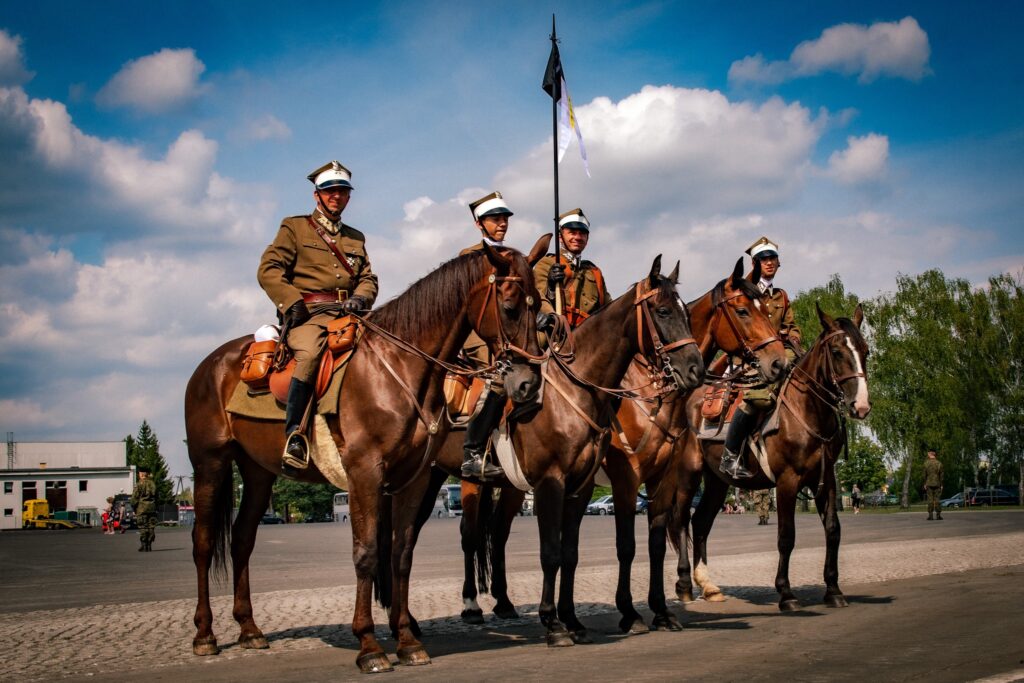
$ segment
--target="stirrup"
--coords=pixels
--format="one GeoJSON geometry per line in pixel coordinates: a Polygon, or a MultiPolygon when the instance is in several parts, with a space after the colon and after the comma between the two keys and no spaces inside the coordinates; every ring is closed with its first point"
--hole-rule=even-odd
{"type": "Polygon", "coordinates": [[[310,446],[308,438],[297,429],[288,436],[282,456],[282,463],[287,467],[297,470],[304,470],[308,468],[309,462],[309,452],[310,446]],[[289,452],[289,448],[296,440],[300,442],[304,457],[301,459],[289,452]]]}
{"type": "Polygon", "coordinates": [[[724,453],[719,467],[720,471],[736,479],[752,478],[754,473],[744,467],[741,461],[742,457],[740,454],[734,454],[726,449],[724,453]],[[731,455],[733,458],[727,458],[726,454],[731,455]]]}

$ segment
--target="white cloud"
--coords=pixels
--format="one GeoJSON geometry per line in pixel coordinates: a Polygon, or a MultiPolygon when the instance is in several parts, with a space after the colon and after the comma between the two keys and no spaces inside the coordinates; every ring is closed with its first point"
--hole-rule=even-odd
{"type": "Polygon", "coordinates": [[[247,140],[257,141],[278,140],[287,140],[292,138],[292,130],[282,121],[269,113],[259,118],[250,121],[244,126],[241,137],[247,140]]]}
{"type": "Polygon", "coordinates": [[[0,29],[0,85],[20,85],[30,80],[34,75],[25,68],[23,55],[21,49],[22,38],[16,35],[12,35],[4,29],[0,29]]]}
{"type": "Polygon", "coordinates": [[[818,39],[801,42],[793,51],[787,61],[766,62],[761,54],[746,57],[733,63],[729,71],[729,81],[768,84],[776,84],[795,78],[812,76],[827,72],[835,72],[849,76],[856,75],[860,83],[869,83],[880,77],[890,77],[918,81],[929,74],[930,45],[927,34],[913,17],[908,16],[897,22],[878,22],[869,26],[854,24],[842,24],[825,29],[818,39]]]}
{"type": "Polygon", "coordinates": [[[101,106],[114,107],[123,106],[150,113],[164,111],[196,97],[203,90],[198,79],[205,70],[205,65],[197,58],[193,49],[174,49],[164,48],[156,53],[127,62],[97,94],[97,101],[101,106]]]}
{"type": "Polygon", "coordinates": [[[889,142],[887,136],[872,133],[862,137],[848,136],[846,149],[832,153],[829,158],[827,174],[844,185],[854,185],[878,181],[886,175],[889,152],[889,142]]]}

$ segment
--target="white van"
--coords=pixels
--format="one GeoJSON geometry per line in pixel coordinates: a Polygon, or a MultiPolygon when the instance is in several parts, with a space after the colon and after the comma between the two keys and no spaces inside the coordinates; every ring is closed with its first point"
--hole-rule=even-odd
{"type": "Polygon", "coordinates": [[[333,504],[333,522],[348,522],[349,518],[349,492],[339,492],[334,495],[333,504]]]}

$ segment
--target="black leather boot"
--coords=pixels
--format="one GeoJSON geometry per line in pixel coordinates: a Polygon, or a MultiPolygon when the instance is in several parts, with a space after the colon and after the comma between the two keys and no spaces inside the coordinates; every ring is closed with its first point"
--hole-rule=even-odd
{"type": "Polygon", "coordinates": [[[313,398],[314,388],[312,384],[292,378],[289,388],[286,410],[286,422],[285,426],[286,444],[282,459],[285,466],[297,470],[305,469],[308,465],[308,442],[305,435],[299,432],[299,427],[308,405],[313,398]]]}
{"type": "Polygon", "coordinates": [[[738,407],[733,416],[725,441],[725,446],[720,467],[720,471],[734,478],[740,479],[753,477],[753,473],[744,467],[740,454],[746,439],[756,425],[757,415],[749,413],[738,407]]]}
{"type": "Polygon", "coordinates": [[[500,421],[506,400],[505,396],[490,391],[476,417],[468,424],[464,445],[464,459],[461,471],[462,476],[468,478],[490,479],[502,476],[504,472],[500,466],[489,461],[485,462],[484,457],[489,437],[500,421]]]}

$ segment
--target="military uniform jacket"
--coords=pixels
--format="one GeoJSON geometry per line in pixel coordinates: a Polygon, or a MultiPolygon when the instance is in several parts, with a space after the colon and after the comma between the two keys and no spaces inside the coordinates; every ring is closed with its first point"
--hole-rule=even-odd
{"type": "MultiPolygon", "coordinates": [[[[564,290],[564,312],[572,327],[579,325],[584,319],[608,303],[612,299],[605,285],[602,272],[592,261],[581,260],[579,266],[574,270],[567,260],[563,259],[566,275],[564,290]]],[[[534,268],[535,284],[539,292],[543,293],[541,304],[541,312],[554,313],[554,292],[548,291],[548,273],[556,261],[556,256],[551,253],[541,258],[534,268]]]]}
{"type": "Polygon", "coordinates": [[[147,478],[138,482],[131,496],[131,502],[137,515],[141,515],[155,511],[156,501],[156,485],[152,478],[147,478]]]}
{"type": "Polygon", "coordinates": [[[927,458],[924,464],[925,484],[926,487],[941,487],[943,482],[943,464],[937,459],[927,458]]]}
{"type": "Polygon", "coordinates": [[[309,222],[319,217],[302,215],[284,219],[274,240],[264,251],[258,272],[259,283],[282,314],[307,293],[341,290],[348,294],[362,296],[371,307],[377,296],[378,284],[366,252],[364,234],[342,222],[336,235],[325,229],[327,239],[334,239],[336,248],[344,255],[355,277],[348,272],[309,222]]]}
{"type": "Polygon", "coordinates": [[[796,323],[787,293],[782,289],[773,287],[770,294],[762,294],[762,301],[767,315],[773,327],[783,340],[798,349],[802,348],[802,334],[796,323]]]}

